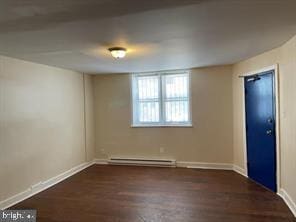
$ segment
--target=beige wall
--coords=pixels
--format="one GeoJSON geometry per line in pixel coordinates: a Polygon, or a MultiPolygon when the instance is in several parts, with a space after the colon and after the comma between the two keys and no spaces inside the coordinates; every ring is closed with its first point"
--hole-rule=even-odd
{"type": "MultiPolygon", "coordinates": [[[[86,161],[85,147],[85,142],[88,141],[88,154],[92,156],[93,142],[85,137],[84,108],[84,92],[83,75],[79,73],[32,63],[5,57],[0,55],[0,182],[0,201],[12,196],[29,188],[30,186],[46,180],[59,174],[86,161]]],[[[86,97],[90,96],[92,92],[91,85],[87,75],[86,80],[86,97]]],[[[87,100],[87,109],[93,105],[87,100]]],[[[91,116],[88,115],[87,122],[90,122],[91,116]]],[[[87,132],[91,135],[91,127],[87,132]]],[[[92,159],[92,157],[88,155],[88,159],[92,159]]]]}
{"type": "Polygon", "coordinates": [[[296,103],[295,101],[296,95],[296,36],[281,47],[234,65],[233,84],[234,129],[234,164],[244,168],[244,146],[243,135],[244,131],[242,123],[243,115],[242,94],[243,80],[238,78],[239,75],[252,71],[255,71],[278,63],[279,69],[280,122],[280,138],[281,174],[281,187],[288,192],[288,193],[296,203],[296,178],[295,174],[296,170],[296,163],[295,159],[296,155],[296,129],[295,125],[296,121],[296,103]]]}
{"type": "Polygon", "coordinates": [[[107,75],[97,75],[95,78],[95,102],[96,124],[96,157],[100,159],[105,159],[111,156],[146,157],[157,158],[173,158],[180,161],[188,161],[218,163],[232,163],[233,144],[232,131],[232,66],[221,66],[217,67],[196,69],[192,70],[192,106],[193,128],[131,128],[131,109],[130,82],[129,75],[125,74],[107,75]],[[160,147],[165,149],[164,153],[160,153],[160,147]]]}

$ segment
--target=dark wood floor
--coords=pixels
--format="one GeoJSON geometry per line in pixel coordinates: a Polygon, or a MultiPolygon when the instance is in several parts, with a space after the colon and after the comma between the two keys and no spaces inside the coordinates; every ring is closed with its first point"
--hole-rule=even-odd
{"type": "Polygon", "coordinates": [[[11,209],[38,209],[38,222],[56,222],[77,221],[90,222],[94,221],[105,222],[201,222],[295,222],[292,214],[280,197],[249,180],[231,171],[201,170],[178,168],[131,167],[125,166],[101,166],[97,165],[90,167],[53,187],[26,200],[16,205],[11,209]]]}

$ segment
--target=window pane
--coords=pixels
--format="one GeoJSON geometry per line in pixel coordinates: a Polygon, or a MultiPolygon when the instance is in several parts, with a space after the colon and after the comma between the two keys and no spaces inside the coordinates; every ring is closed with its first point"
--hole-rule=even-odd
{"type": "Polygon", "coordinates": [[[159,102],[139,102],[139,121],[142,122],[146,123],[153,122],[159,122],[159,102]]]}
{"type": "Polygon", "coordinates": [[[185,122],[189,121],[189,105],[188,101],[167,101],[169,102],[165,102],[166,114],[166,122],[185,122]]]}
{"type": "Polygon", "coordinates": [[[164,81],[165,92],[166,98],[181,98],[188,97],[188,75],[182,75],[178,74],[180,75],[168,75],[164,76],[164,81]]]}
{"type": "Polygon", "coordinates": [[[149,125],[178,125],[189,124],[191,123],[190,118],[189,80],[189,73],[185,71],[178,72],[172,72],[170,73],[166,72],[162,73],[160,72],[148,74],[134,74],[132,79],[133,101],[133,124],[146,126],[149,125]]]}
{"type": "Polygon", "coordinates": [[[159,98],[159,77],[157,76],[145,76],[143,77],[138,77],[138,96],[139,100],[150,99],[155,99],[159,98]]]}

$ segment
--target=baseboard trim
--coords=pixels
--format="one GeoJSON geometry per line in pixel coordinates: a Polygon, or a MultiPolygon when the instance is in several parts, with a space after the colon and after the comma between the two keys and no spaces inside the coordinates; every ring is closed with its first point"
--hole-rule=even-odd
{"type": "Polygon", "coordinates": [[[242,168],[236,165],[233,165],[233,170],[239,174],[241,174],[243,176],[248,178],[248,174],[247,176],[245,169],[242,168]]]}
{"type": "Polygon", "coordinates": [[[295,218],[296,216],[296,204],[288,193],[283,188],[282,187],[278,193],[279,196],[282,197],[282,198],[288,206],[292,212],[295,218]]]}
{"type": "Polygon", "coordinates": [[[103,165],[108,165],[108,159],[94,159],[93,163],[94,161],[94,164],[103,165]]]}
{"type": "Polygon", "coordinates": [[[196,162],[191,162],[181,161],[177,161],[176,163],[177,167],[181,167],[197,169],[207,169],[224,170],[233,170],[233,166],[232,164],[222,163],[214,163],[196,162]]]}
{"type": "Polygon", "coordinates": [[[39,193],[53,186],[66,179],[92,165],[93,165],[93,161],[85,163],[84,163],[72,168],[71,169],[45,181],[40,182],[32,186],[26,190],[0,202],[0,209],[3,210],[8,208],[26,199],[30,198],[30,197],[39,193]]]}

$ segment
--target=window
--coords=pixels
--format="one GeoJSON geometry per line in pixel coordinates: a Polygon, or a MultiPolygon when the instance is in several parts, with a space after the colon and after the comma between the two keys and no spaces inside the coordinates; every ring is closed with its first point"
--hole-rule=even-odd
{"type": "Polygon", "coordinates": [[[191,126],[190,94],[189,90],[190,80],[189,71],[177,71],[175,72],[164,72],[145,74],[133,74],[132,77],[133,110],[133,126],[191,126]]]}

